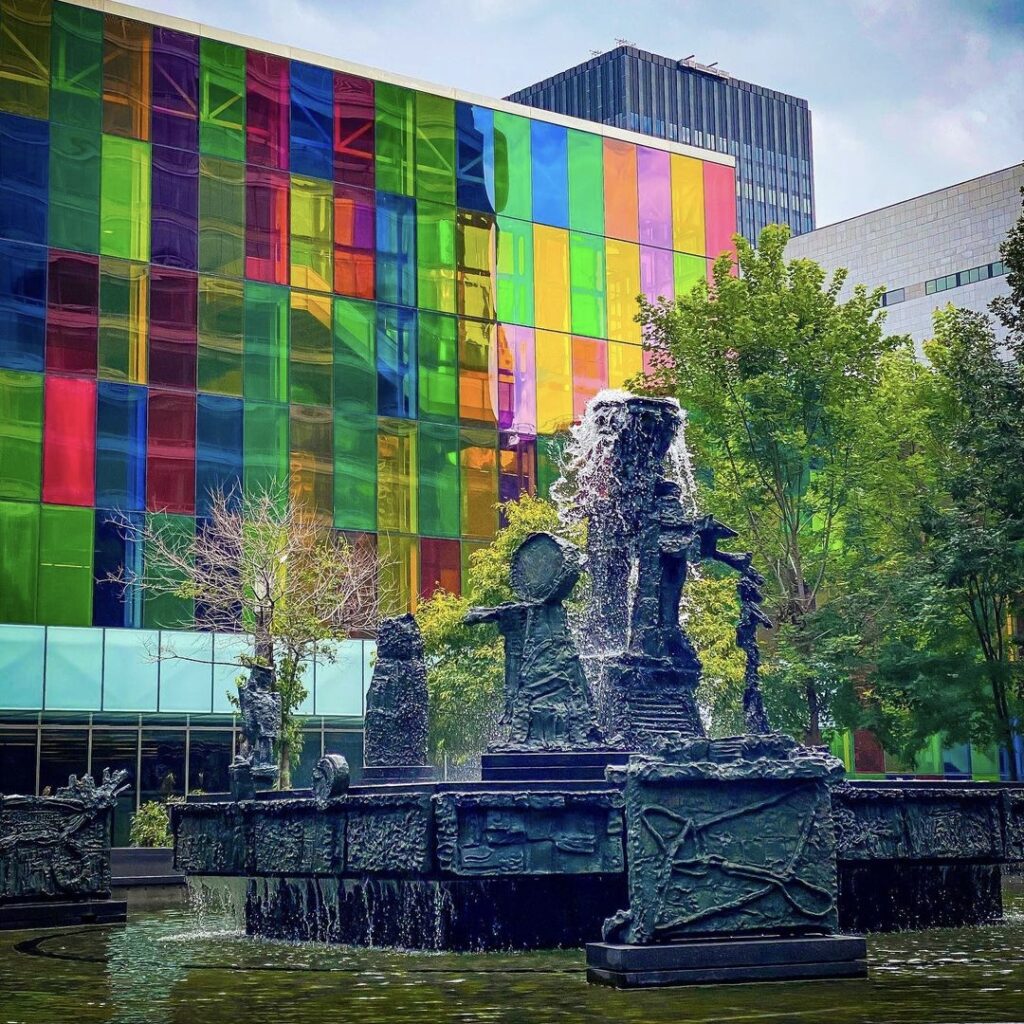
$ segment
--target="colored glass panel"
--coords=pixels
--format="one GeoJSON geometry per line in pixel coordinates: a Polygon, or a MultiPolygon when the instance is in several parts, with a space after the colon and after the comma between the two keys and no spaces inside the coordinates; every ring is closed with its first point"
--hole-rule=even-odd
{"type": "Polygon", "coordinates": [[[46,248],[15,242],[0,240],[0,365],[7,368],[42,371],[44,365],[47,253],[46,248]]]}
{"type": "Polygon", "coordinates": [[[295,405],[290,408],[290,491],[292,499],[322,520],[331,521],[333,517],[334,488],[333,481],[333,414],[330,408],[295,405]]]}
{"type": "Polygon", "coordinates": [[[290,182],[287,174],[250,167],[246,171],[246,254],[245,277],[274,284],[289,284],[289,204],[290,182]]]}
{"type": "Polygon", "coordinates": [[[637,300],[640,293],[640,271],[639,246],[634,244],[609,238],[606,243],[606,267],[608,322],[608,338],[637,344],[641,343],[641,329],[635,318],[639,309],[637,300]]]}
{"type": "Polygon", "coordinates": [[[415,194],[420,199],[454,206],[456,199],[455,148],[455,112],[453,99],[417,91],[415,98],[415,194]]]}
{"type": "Polygon", "coordinates": [[[378,527],[380,531],[396,531],[400,533],[416,533],[418,524],[417,465],[417,424],[409,421],[381,419],[378,423],[377,476],[378,486],[378,527]]]}
{"type": "Polygon", "coordinates": [[[532,223],[502,217],[497,220],[497,317],[504,322],[532,326],[534,322],[534,227],[532,223]]]}
{"type": "MultiPolygon", "coordinates": [[[[194,613],[193,602],[168,593],[155,593],[151,591],[144,594],[142,623],[149,629],[170,629],[183,628],[191,623],[194,613]]],[[[150,528],[160,533],[174,550],[185,549],[194,535],[196,525],[193,519],[185,515],[160,512],[149,515],[150,528]]],[[[169,580],[182,580],[182,572],[161,561],[158,573],[169,580]]],[[[152,544],[144,544],[144,558],[147,565],[152,565],[157,555],[152,544]]],[[[155,709],[155,692],[149,709],[155,709]]],[[[110,633],[107,638],[108,655],[110,646],[110,633]]]]}
{"type": "Polygon", "coordinates": [[[496,247],[494,218],[486,214],[463,211],[459,211],[457,217],[457,283],[458,311],[461,315],[487,320],[494,319],[496,308],[496,247]]]}
{"type": "Polygon", "coordinates": [[[161,391],[150,387],[149,394],[147,454],[147,509],[189,514],[194,514],[195,484],[195,440],[196,418],[194,394],[161,391]]]}
{"type": "Polygon", "coordinates": [[[9,623],[35,623],[38,564],[40,505],[35,503],[13,502],[0,502],[0,578],[17,582],[17,586],[0,587],[0,620],[9,623]]]}
{"type": "Polygon", "coordinates": [[[199,198],[198,267],[205,273],[241,278],[244,272],[246,235],[245,228],[246,185],[244,164],[203,155],[199,160],[199,198]]]}
{"type": "Polygon", "coordinates": [[[569,225],[573,230],[600,235],[604,234],[604,173],[603,144],[600,136],[572,129],[568,131],[569,225]]]}
{"type": "Polygon", "coordinates": [[[419,532],[424,535],[439,537],[458,537],[460,514],[460,448],[458,427],[439,423],[421,422],[419,426],[418,445],[418,484],[419,532]]]}
{"type": "Polygon", "coordinates": [[[246,159],[246,52],[243,48],[209,38],[202,38],[200,46],[199,84],[199,146],[204,154],[242,161],[246,159]]]}
{"type": "Polygon", "coordinates": [[[335,414],[334,433],[334,526],[341,529],[374,531],[377,525],[377,421],[374,414],[343,413],[339,411],[335,414]]]}
{"type": "Polygon", "coordinates": [[[677,252],[673,254],[675,295],[681,296],[690,292],[696,283],[706,281],[708,272],[709,263],[704,257],[692,255],[685,253],[677,252]]]}
{"type": "Polygon", "coordinates": [[[418,401],[420,418],[425,420],[456,421],[459,415],[458,394],[458,339],[456,318],[428,312],[420,312],[418,320],[418,401]]]}
{"type": "Polygon", "coordinates": [[[602,338],[607,335],[606,308],[606,289],[605,244],[603,238],[573,231],[570,235],[571,329],[576,334],[602,338]]]}
{"type": "MultiPolygon", "coordinates": [[[[103,14],[99,12],[65,3],[54,3],[52,15],[51,53],[51,73],[49,115],[52,121],[89,129],[99,133],[102,123],[103,14]]],[[[0,58],[0,66],[9,67],[5,55],[0,58]]]]}
{"type": "Polygon", "coordinates": [[[454,313],[456,308],[456,245],[455,212],[452,207],[421,200],[417,202],[416,219],[417,285],[417,304],[422,309],[454,313]]]}
{"type": "Polygon", "coordinates": [[[292,176],[291,183],[291,282],[293,286],[324,292],[332,292],[333,280],[333,188],[331,183],[292,176]]]}
{"type": "Polygon", "coordinates": [[[272,403],[251,401],[247,398],[244,404],[244,487],[248,493],[268,492],[276,495],[281,488],[287,488],[289,481],[289,409],[287,405],[272,403]]]}
{"type": "Polygon", "coordinates": [[[390,83],[377,82],[375,86],[376,121],[376,188],[381,191],[410,196],[414,194],[415,144],[414,131],[415,109],[415,95],[413,91],[390,83]]]}
{"type": "Polygon", "coordinates": [[[243,329],[245,309],[244,287],[242,282],[203,276],[199,278],[198,295],[198,351],[197,390],[237,396],[243,394],[243,329]]]}
{"type": "Polygon", "coordinates": [[[331,406],[333,373],[332,366],[333,334],[332,317],[332,301],[328,296],[292,291],[290,296],[291,316],[290,351],[289,366],[290,402],[308,405],[331,406]]]}
{"type": "Polygon", "coordinates": [[[568,229],[569,223],[568,146],[566,127],[535,119],[531,123],[531,135],[533,220],[542,223],[568,229]]]}
{"type": "Polygon", "coordinates": [[[522,327],[499,324],[497,328],[498,384],[498,424],[500,428],[531,436],[535,435],[537,430],[535,345],[533,329],[522,327]]]}
{"type": "Polygon", "coordinates": [[[196,36],[162,27],[154,27],[152,35],[152,140],[155,144],[195,151],[198,139],[199,90],[198,86],[200,41],[196,36]]]}
{"type": "Polygon", "coordinates": [[[416,202],[413,198],[385,193],[378,193],[376,215],[376,293],[379,301],[412,306],[416,305],[416,202]]]}
{"type": "Polygon", "coordinates": [[[420,540],[420,597],[425,600],[430,598],[436,590],[443,590],[451,594],[459,594],[461,590],[461,557],[459,541],[425,537],[420,540]]]}
{"type": "Polygon", "coordinates": [[[244,357],[244,383],[243,392],[246,400],[260,400],[285,403],[288,399],[288,361],[290,314],[289,291],[285,288],[246,281],[244,289],[245,314],[244,357]]]}
{"type": "Polygon", "coordinates": [[[674,297],[674,253],[670,250],[640,246],[640,273],[641,291],[650,302],[655,303],[660,299],[671,301],[674,297]]]}
{"type": "Polygon", "coordinates": [[[573,408],[574,419],[581,420],[591,398],[609,385],[607,343],[597,339],[574,337],[572,341],[572,362],[573,408]]]}
{"type": "Polygon", "coordinates": [[[249,164],[280,170],[288,170],[289,116],[290,101],[289,78],[289,62],[284,58],[250,49],[246,51],[246,159],[249,164]]]}
{"type": "Polygon", "coordinates": [[[92,621],[92,608],[94,511],[90,508],[71,508],[43,505],[40,514],[39,543],[39,564],[36,621],[45,625],[90,626],[92,621]]]}
{"type": "Polygon", "coordinates": [[[604,153],[605,220],[605,234],[611,238],[633,241],[638,241],[638,204],[636,148],[633,144],[605,137],[603,141],[604,153]]]}
{"type": "Polygon", "coordinates": [[[198,261],[199,157],[197,153],[161,146],[152,146],[151,236],[151,263],[191,270],[196,269],[198,261]]]}
{"type": "Polygon", "coordinates": [[[198,275],[183,271],[152,267],[150,279],[149,382],[155,385],[196,390],[198,275]]]}
{"type": "Polygon", "coordinates": [[[149,267],[106,257],[100,257],[100,309],[97,354],[98,373],[101,378],[136,383],[146,383],[148,369],[149,267]]]}
{"type": "Polygon", "coordinates": [[[96,466],[96,505],[119,511],[143,510],[145,506],[145,484],[147,417],[147,390],[140,386],[101,381],[97,389],[96,466]]]}
{"type": "Polygon", "coordinates": [[[640,346],[611,341],[607,343],[608,365],[608,386],[612,388],[623,388],[633,378],[643,372],[643,350],[640,346]]]}
{"type": "Polygon", "coordinates": [[[666,151],[641,146],[636,149],[638,197],[639,241],[643,244],[671,250],[673,243],[672,200],[670,154],[666,151]]]}
{"type": "Polygon", "coordinates": [[[456,106],[456,121],[457,205],[461,208],[494,214],[495,206],[494,146],[494,111],[489,108],[458,102],[456,106]]]}
{"type": "Polygon", "coordinates": [[[374,143],[375,135],[374,81],[356,76],[337,72],[334,76],[334,178],[337,182],[370,189],[375,187],[374,143]]]}
{"type": "Polygon", "coordinates": [[[42,498],[44,502],[72,505],[93,505],[94,486],[96,408],[96,382],[91,380],[50,375],[46,377],[45,392],[42,498]]]}
{"type": "Polygon", "coordinates": [[[107,133],[145,141],[150,139],[151,63],[152,55],[151,26],[142,22],[106,14],[104,25],[103,92],[103,130],[107,133]]]}
{"type": "Polygon", "coordinates": [[[100,206],[100,250],[103,255],[148,262],[150,253],[151,187],[151,156],[149,144],[105,134],[102,141],[102,168],[100,206]]]}
{"type": "Polygon", "coordinates": [[[368,417],[376,416],[377,402],[376,396],[377,370],[375,353],[376,307],[370,302],[338,298],[334,303],[334,407],[348,415],[361,414],[368,417]]]}
{"type": "Polygon", "coordinates": [[[419,590],[419,547],[416,537],[381,536],[379,544],[381,569],[378,593],[379,610],[382,615],[390,616],[416,610],[419,590]]]}
{"type": "Polygon", "coordinates": [[[732,237],[736,232],[735,172],[732,167],[705,161],[703,165],[703,177],[706,221],[705,226],[705,254],[713,259],[724,253],[729,253],[735,259],[735,244],[732,237]]]}
{"type": "Polygon", "coordinates": [[[90,253],[99,252],[100,226],[100,208],[101,136],[98,132],[52,123],[50,127],[49,205],[48,229],[50,246],[90,253]]]}
{"type": "Polygon", "coordinates": [[[672,215],[673,219],[673,248],[681,252],[700,255],[705,254],[705,221],[703,161],[678,154],[671,154],[672,215]]]}
{"type": "MultiPolygon", "coordinates": [[[[499,502],[516,501],[524,494],[535,496],[537,492],[537,443],[535,438],[523,436],[513,432],[499,434],[499,502]]],[[[501,526],[507,525],[504,515],[499,514],[501,526]]]]}
{"type": "Polygon", "coordinates": [[[238,496],[242,485],[243,465],[243,404],[241,399],[218,395],[201,394],[197,396],[196,459],[196,516],[209,516],[215,495],[238,496]]]}
{"type": "Polygon", "coordinates": [[[498,470],[496,444],[498,439],[493,431],[475,429],[462,429],[460,433],[460,493],[461,497],[460,520],[461,534],[465,536],[486,539],[493,537],[497,528],[498,470]]]}
{"type": "Polygon", "coordinates": [[[534,231],[535,322],[538,328],[555,331],[567,332],[571,329],[570,308],[570,256],[569,233],[562,229],[536,224],[534,231]]]}
{"type": "Polygon", "coordinates": [[[494,179],[495,212],[521,220],[530,220],[532,215],[532,165],[530,147],[530,119],[502,111],[495,111],[493,115],[494,179]]]}
{"type": "Polygon", "coordinates": [[[568,427],[573,420],[571,340],[568,335],[538,330],[536,334],[536,347],[535,351],[536,371],[537,430],[545,434],[553,434],[568,427]]]}
{"type": "Polygon", "coordinates": [[[43,376],[38,374],[0,370],[0,494],[2,498],[36,502],[40,501],[41,487],[43,403],[43,376]]]}
{"type": "Polygon", "coordinates": [[[294,61],[290,68],[291,80],[290,99],[290,166],[293,173],[324,179],[333,179],[333,78],[330,69],[294,61]]]}
{"type": "Polygon", "coordinates": [[[97,345],[99,310],[99,257],[50,249],[47,284],[46,369],[72,374],[97,375],[97,345]]]}
{"type": "Polygon", "coordinates": [[[372,191],[337,183],[334,192],[334,292],[357,298],[371,299],[375,298],[375,254],[376,250],[375,195],[372,191]]]}
{"type": "Polygon", "coordinates": [[[494,426],[497,421],[497,362],[494,338],[495,325],[491,323],[459,319],[459,404],[460,418],[463,422],[483,424],[494,426]]]}
{"type": "Polygon", "coordinates": [[[45,245],[47,241],[48,145],[49,127],[46,122],[0,113],[0,237],[45,245]]]}
{"type": "Polygon", "coordinates": [[[18,114],[43,119],[47,118],[49,94],[51,34],[51,3],[35,0],[1,0],[0,5],[0,108],[18,114]]]}
{"type": "MultiPolygon", "coordinates": [[[[122,518],[127,518],[138,530],[142,525],[142,513],[113,513],[97,509],[94,545],[93,626],[102,627],[129,628],[140,626],[142,622],[142,595],[137,587],[123,586],[107,578],[125,568],[131,574],[140,575],[143,571],[142,556],[143,546],[132,533],[126,532],[122,524],[122,518]]],[[[111,680],[114,670],[113,657],[107,661],[107,669],[111,674],[107,681],[111,680]]],[[[138,685],[138,678],[133,676],[130,683],[133,688],[138,685]]],[[[110,633],[103,638],[108,641],[110,633]]]]}
{"type": "Polygon", "coordinates": [[[406,308],[378,305],[377,310],[377,341],[376,345],[378,413],[382,416],[413,418],[417,415],[417,328],[415,311],[406,308]]]}

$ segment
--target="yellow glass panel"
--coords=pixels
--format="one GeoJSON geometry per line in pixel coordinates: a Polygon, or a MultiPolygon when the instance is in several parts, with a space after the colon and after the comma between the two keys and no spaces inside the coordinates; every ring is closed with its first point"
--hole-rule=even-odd
{"type": "Polygon", "coordinates": [[[496,307],[496,248],[494,218],[486,214],[459,211],[457,221],[457,280],[458,310],[460,314],[486,320],[494,320],[496,307]]]}
{"type": "Polygon", "coordinates": [[[378,433],[378,527],[381,533],[391,530],[402,533],[415,534],[418,528],[417,468],[417,426],[415,422],[389,419],[380,419],[378,433]]]}
{"type": "Polygon", "coordinates": [[[677,251],[700,255],[705,254],[705,224],[704,209],[703,164],[701,160],[672,153],[671,160],[671,176],[673,235],[673,248],[677,251]]]}
{"type": "Polygon", "coordinates": [[[608,307],[608,335],[610,339],[641,344],[641,329],[635,318],[639,310],[638,297],[641,291],[640,276],[639,245],[632,243],[608,238],[606,242],[607,301],[608,307]]]}
{"type": "Polygon", "coordinates": [[[536,380],[537,402],[537,427],[540,434],[553,434],[570,426],[573,420],[573,407],[571,341],[570,336],[553,332],[537,330],[536,335],[536,380]]]}
{"type": "Polygon", "coordinates": [[[498,376],[497,357],[494,342],[494,324],[459,319],[459,403],[461,420],[495,426],[497,419],[497,396],[498,376]]]}
{"type": "Polygon", "coordinates": [[[330,183],[293,176],[291,184],[291,283],[294,287],[329,293],[333,290],[333,191],[330,183]]]}
{"type": "Polygon", "coordinates": [[[614,342],[608,342],[608,384],[610,388],[622,388],[628,381],[642,372],[643,368],[643,351],[640,346],[614,342]]]}
{"type": "Polygon", "coordinates": [[[535,322],[537,327],[551,331],[568,332],[570,328],[570,285],[569,268],[570,264],[569,233],[563,229],[537,224],[534,229],[535,322]]]}
{"type": "Polygon", "coordinates": [[[419,584],[419,551],[417,538],[381,534],[379,539],[380,575],[378,590],[379,609],[382,616],[392,616],[417,611],[419,584]]]}

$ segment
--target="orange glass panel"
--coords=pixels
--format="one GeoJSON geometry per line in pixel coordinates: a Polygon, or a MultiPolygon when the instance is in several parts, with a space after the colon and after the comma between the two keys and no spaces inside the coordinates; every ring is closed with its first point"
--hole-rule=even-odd
{"type": "Polygon", "coordinates": [[[641,289],[639,249],[638,245],[609,238],[606,245],[606,257],[608,320],[608,335],[610,339],[624,341],[636,344],[641,344],[641,329],[635,318],[639,310],[638,299],[641,289]]]}
{"type": "Polygon", "coordinates": [[[105,18],[103,69],[103,128],[105,132],[146,141],[150,139],[151,27],[145,23],[107,14],[105,18]]]}
{"type": "Polygon", "coordinates": [[[568,232],[563,229],[537,224],[534,229],[535,322],[538,328],[567,333],[570,329],[570,253],[568,232]]]}
{"type": "Polygon", "coordinates": [[[572,341],[573,411],[574,419],[578,420],[582,419],[587,404],[594,395],[608,386],[608,363],[607,342],[590,338],[574,337],[572,341]]]}
{"type": "Polygon", "coordinates": [[[497,528],[498,476],[497,450],[497,436],[493,431],[479,430],[463,430],[460,435],[461,505],[460,515],[462,535],[480,538],[493,538],[497,528]]]}
{"type": "Polygon", "coordinates": [[[536,334],[536,353],[537,429],[540,434],[553,434],[568,427],[572,423],[573,413],[571,340],[568,335],[538,330],[536,334]]]}
{"type": "Polygon", "coordinates": [[[702,256],[705,251],[705,227],[703,161],[672,153],[671,164],[672,211],[673,227],[673,248],[677,251],[702,256]]]}
{"type": "Polygon", "coordinates": [[[495,426],[497,419],[498,366],[494,340],[495,324],[459,319],[459,399],[460,417],[462,421],[495,426]]]}
{"type": "Polygon", "coordinates": [[[605,236],[631,241],[638,241],[638,197],[636,147],[630,143],[604,138],[605,236]]]}

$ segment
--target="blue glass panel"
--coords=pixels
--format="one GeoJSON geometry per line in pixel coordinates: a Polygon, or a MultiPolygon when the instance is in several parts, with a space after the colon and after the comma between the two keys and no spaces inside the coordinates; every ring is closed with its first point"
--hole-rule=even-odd
{"type": "Polygon", "coordinates": [[[192,270],[198,268],[198,209],[199,187],[199,154],[155,145],[152,150],[151,235],[151,263],[192,270]]]}
{"type": "Polygon", "coordinates": [[[43,681],[45,629],[41,626],[0,625],[0,708],[13,709],[40,710],[43,705],[43,681]]]}
{"type": "Polygon", "coordinates": [[[568,212],[568,174],[567,131],[565,127],[541,121],[531,121],[533,216],[534,221],[565,228],[569,227],[568,212]]]}
{"type": "Polygon", "coordinates": [[[137,588],[125,588],[120,584],[110,581],[109,576],[117,573],[123,566],[136,575],[142,571],[143,544],[131,538],[120,521],[125,519],[141,528],[143,513],[127,513],[119,514],[100,509],[96,513],[94,551],[93,625],[108,627],[135,627],[142,623],[142,596],[137,588]]]}
{"type": "Polygon", "coordinates": [[[158,632],[154,630],[130,629],[106,629],[104,633],[104,668],[103,711],[156,711],[158,698],[158,632]]]}
{"type": "Polygon", "coordinates": [[[47,241],[47,211],[49,126],[46,122],[0,113],[0,237],[45,245],[47,241]]]}
{"type": "Polygon", "coordinates": [[[245,673],[242,661],[242,657],[251,657],[253,653],[252,638],[246,634],[216,633],[214,638],[213,695],[213,712],[223,714],[237,711],[228,698],[237,695],[236,679],[245,673]]]}
{"type": "Polygon", "coordinates": [[[347,640],[333,646],[334,661],[318,652],[315,675],[315,714],[359,717],[363,716],[363,657],[362,642],[357,640],[347,640]]]}
{"type": "Polygon", "coordinates": [[[296,173],[329,180],[333,177],[333,75],[329,69],[292,61],[291,66],[291,170],[296,173]]]}
{"type": "Polygon", "coordinates": [[[225,493],[240,493],[243,462],[242,442],[243,432],[243,403],[241,399],[226,396],[199,394],[197,402],[196,482],[196,510],[198,516],[209,516],[212,494],[219,490],[225,493]]]}
{"type": "Polygon", "coordinates": [[[49,627],[46,638],[45,708],[51,710],[99,711],[102,705],[103,633],[100,629],[68,627],[49,627]]]}
{"type": "Polygon", "coordinates": [[[416,306],[416,207],[414,198],[381,192],[377,194],[376,227],[376,295],[379,301],[409,306],[416,306]]]}
{"type": "Polygon", "coordinates": [[[96,507],[126,511],[142,510],[145,506],[147,390],[144,386],[99,381],[97,392],[96,471],[96,507]]]}
{"type": "Polygon", "coordinates": [[[0,365],[6,368],[42,371],[44,366],[44,343],[45,331],[47,250],[42,247],[0,240],[0,365]]]}
{"type": "Polygon", "coordinates": [[[457,204],[459,208],[495,213],[494,192],[494,149],[493,110],[460,102],[456,106],[457,156],[457,204]]]}
{"type": "Polygon", "coordinates": [[[209,713],[211,709],[212,687],[213,634],[200,632],[162,631],[160,637],[159,708],[160,712],[182,712],[209,713]]]}
{"type": "Polygon", "coordinates": [[[378,415],[391,417],[415,418],[417,414],[417,319],[415,310],[379,305],[377,311],[377,371],[378,415]]]}

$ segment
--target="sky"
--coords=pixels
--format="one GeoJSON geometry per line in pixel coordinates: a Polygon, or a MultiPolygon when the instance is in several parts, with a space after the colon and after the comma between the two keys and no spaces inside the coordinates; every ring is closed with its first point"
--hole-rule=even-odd
{"type": "Polygon", "coordinates": [[[618,37],[665,56],[715,62],[738,78],[807,98],[812,111],[818,225],[823,225],[1011,165],[1024,159],[1024,0],[607,0],[146,0],[138,6],[459,89],[500,97],[588,59],[592,50],[610,50],[618,37]]]}

